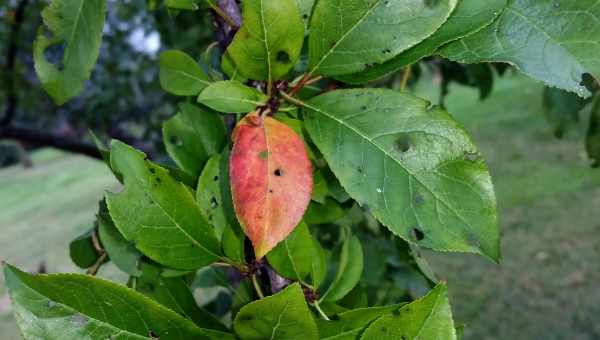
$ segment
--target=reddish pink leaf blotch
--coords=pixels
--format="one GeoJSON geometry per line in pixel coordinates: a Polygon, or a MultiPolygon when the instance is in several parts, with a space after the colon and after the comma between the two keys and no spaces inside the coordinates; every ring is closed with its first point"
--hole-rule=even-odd
{"type": "Polygon", "coordinates": [[[300,221],[310,201],[313,184],[312,167],[302,139],[288,126],[270,117],[259,118],[257,113],[250,113],[238,124],[233,134],[234,144],[230,161],[230,175],[232,195],[236,214],[246,234],[250,239],[254,247],[256,258],[260,259],[293,231],[300,221]]]}

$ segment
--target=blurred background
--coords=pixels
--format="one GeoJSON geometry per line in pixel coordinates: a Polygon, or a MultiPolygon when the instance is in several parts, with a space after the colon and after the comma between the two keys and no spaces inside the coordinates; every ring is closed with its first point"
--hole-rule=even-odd
{"type": "MultiPolygon", "coordinates": [[[[472,135],[488,162],[497,190],[502,237],[502,260],[499,266],[474,255],[425,253],[440,277],[448,281],[456,322],[466,324],[465,339],[600,339],[600,235],[600,171],[591,167],[584,143],[591,109],[587,103],[578,103],[583,109],[574,113],[566,107],[547,106],[552,94],[541,85],[503,67],[467,68],[434,59],[421,63],[412,79],[411,91],[434,102],[441,101],[472,135]]],[[[45,2],[33,0],[8,0],[0,3],[0,259],[34,272],[80,271],[69,259],[68,242],[91,227],[98,202],[106,190],[116,190],[118,183],[100,159],[87,131],[92,130],[104,139],[109,136],[126,141],[160,159],[164,154],[161,144],[160,123],[175,112],[177,99],[163,93],[158,83],[157,53],[167,48],[178,48],[199,59],[214,39],[210,15],[203,11],[175,13],[152,1],[140,0],[110,1],[103,43],[98,64],[82,95],[61,107],[56,106],[41,88],[33,69],[32,44],[45,2]]],[[[8,294],[0,276],[0,339],[19,339],[12,315],[8,294]]],[[[108,265],[103,275],[122,280],[108,265]]]]}

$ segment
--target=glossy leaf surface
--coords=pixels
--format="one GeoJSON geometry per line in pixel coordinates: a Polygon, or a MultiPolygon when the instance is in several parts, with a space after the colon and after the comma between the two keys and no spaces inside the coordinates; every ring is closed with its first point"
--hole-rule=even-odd
{"type": "Polygon", "coordinates": [[[243,4],[243,19],[241,28],[236,34],[233,41],[229,46],[223,58],[224,63],[234,64],[242,76],[248,78],[256,80],[277,80],[289,72],[294,66],[299,57],[304,39],[304,26],[298,6],[295,0],[245,0],[243,4]]]}
{"type": "Polygon", "coordinates": [[[364,333],[361,338],[367,340],[376,339],[380,340],[417,339],[456,340],[456,333],[447,294],[447,289],[445,284],[440,284],[424,297],[411,303],[406,305],[390,315],[382,316],[370,325],[364,333]]]}
{"type": "Polygon", "coordinates": [[[499,236],[496,213],[496,202],[492,184],[487,167],[465,131],[458,125],[448,113],[415,96],[382,89],[358,89],[333,91],[310,100],[305,109],[306,120],[305,125],[313,140],[348,193],[394,233],[409,241],[438,250],[482,253],[495,260],[499,258],[499,236]]]}
{"type": "Polygon", "coordinates": [[[266,103],[268,99],[266,95],[254,88],[249,87],[237,81],[231,80],[226,81],[219,81],[209,86],[201,92],[198,98],[198,102],[203,104],[217,111],[225,113],[246,113],[255,110],[258,106],[262,106],[266,103]]]}
{"type": "Polygon", "coordinates": [[[172,94],[182,96],[193,96],[199,94],[206,86],[210,85],[209,78],[195,60],[184,52],[177,50],[169,50],[161,53],[159,57],[159,77],[162,88],[166,91],[172,94]]]}
{"type": "Polygon", "coordinates": [[[5,264],[4,273],[11,297],[17,321],[24,337],[28,339],[59,339],[63,340],[96,339],[149,339],[153,338],[168,339],[234,339],[224,333],[214,336],[179,315],[136,292],[120,285],[94,277],[75,274],[31,275],[5,264]]]}
{"type": "Polygon", "coordinates": [[[259,118],[255,112],[245,117],[237,126],[233,135],[234,144],[230,161],[230,177],[232,193],[236,214],[245,232],[253,243],[257,259],[261,258],[276,245],[291,233],[300,221],[310,200],[312,188],[312,167],[307,155],[303,141],[293,130],[284,124],[270,117],[259,118]]]}
{"type": "Polygon", "coordinates": [[[243,307],[237,315],[234,322],[234,329],[237,335],[243,340],[282,339],[294,339],[315,340],[319,338],[317,328],[311,312],[308,308],[300,285],[296,283],[289,286],[280,292],[276,294],[251,303],[243,307]]]}
{"type": "Polygon", "coordinates": [[[166,169],[147,161],[144,154],[118,141],[111,143],[111,163],[124,177],[124,189],[120,194],[107,194],[107,204],[114,223],[125,238],[135,243],[137,248],[156,262],[176,269],[193,270],[212,263],[220,257],[219,243],[213,229],[204,218],[190,190],[186,186],[170,177],[166,169]]]}
{"type": "Polygon", "coordinates": [[[600,17],[600,8],[595,0],[557,0],[553,1],[525,0],[511,0],[499,18],[491,25],[479,32],[453,43],[441,50],[443,56],[462,63],[497,62],[505,62],[515,65],[520,71],[533,78],[542,81],[548,85],[566,90],[587,98],[590,94],[582,83],[584,73],[589,73],[598,79],[600,74],[600,21],[595,18],[600,17]]]}
{"type": "Polygon", "coordinates": [[[342,81],[353,84],[363,83],[377,79],[414,63],[423,58],[431,55],[441,46],[457,39],[464,37],[477,31],[492,23],[497,16],[501,13],[508,0],[460,0],[452,14],[444,24],[432,35],[420,43],[396,56],[392,59],[381,64],[375,64],[358,74],[338,77],[342,81]]]}
{"type": "Polygon", "coordinates": [[[316,3],[310,25],[309,46],[309,73],[327,76],[343,75],[362,71],[376,63],[382,63],[422,41],[436,31],[447,19],[456,5],[456,0],[425,1],[421,0],[390,1],[385,0],[321,0],[316,3]]]}

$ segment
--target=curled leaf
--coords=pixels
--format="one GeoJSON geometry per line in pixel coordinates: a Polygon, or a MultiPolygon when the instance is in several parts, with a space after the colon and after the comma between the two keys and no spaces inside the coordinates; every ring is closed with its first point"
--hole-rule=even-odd
{"type": "Polygon", "coordinates": [[[300,221],[310,200],[313,183],[311,165],[302,139],[288,126],[270,117],[260,118],[257,113],[250,113],[238,124],[233,135],[234,144],[230,161],[230,180],[235,211],[246,234],[252,241],[257,259],[261,258],[293,231],[300,221]]]}

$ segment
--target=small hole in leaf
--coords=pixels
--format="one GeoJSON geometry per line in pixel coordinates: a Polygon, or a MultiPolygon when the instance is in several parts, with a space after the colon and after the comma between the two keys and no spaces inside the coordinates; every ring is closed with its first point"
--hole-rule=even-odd
{"type": "Polygon", "coordinates": [[[283,176],[283,170],[278,168],[278,169],[275,170],[274,173],[275,176],[279,177],[283,176]]]}
{"type": "Polygon", "coordinates": [[[149,168],[150,173],[154,174],[156,171],[154,168],[149,168]]]}
{"type": "Polygon", "coordinates": [[[219,204],[218,203],[217,199],[214,197],[212,197],[210,201],[211,206],[213,209],[218,207],[219,204]]]}
{"type": "Polygon", "coordinates": [[[183,144],[182,140],[179,137],[175,136],[171,136],[169,140],[169,142],[173,145],[178,146],[182,146],[183,144]]]}
{"type": "Polygon", "coordinates": [[[290,58],[288,53],[284,51],[279,51],[277,54],[277,61],[281,63],[288,63],[290,62],[290,58]]]}
{"type": "Polygon", "coordinates": [[[414,198],[414,203],[418,205],[422,204],[424,201],[425,200],[423,195],[419,194],[417,194],[414,198]]]}
{"type": "Polygon", "coordinates": [[[414,239],[417,241],[422,241],[425,237],[424,233],[419,229],[414,227],[412,231],[414,239]]]}
{"type": "Polygon", "coordinates": [[[152,330],[150,330],[149,333],[149,337],[152,339],[159,339],[158,335],[152,330]]]}
{"type": "Polygon", "coordinates": [[[59,43],[50,46],[45,49],[43,53],[46,60],[50,63],[55,65],[61,70],[65,67],[62,65],[62,61],[65,49],[65,45],[63,43],[59,43]]]}
{"type": "Polygon", "coordinates": [[[308,19],[308,15],[307,14],[303,14],[303,19],[306,19],[304,20],[308,19]]]}
{"type": "Polygon", "coordinates": [[[269,189],[269,193],[273,193],[274,191],[271,189],[269,189]]]}
{"type": "Polygon", "coordinates": [[[219,176],[214,176],[213,180],[216,181],[220,180],[219,179],[219,176]]]}
{"type": "Polygon", "coordinates": [[[411,146],[411,141],[410,136],[406,134],[402,134],[396,139],[395,143],[395,147],[401,152],[407,152],[410,150],[411,146]]]}

